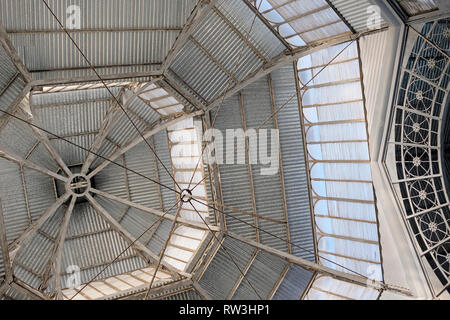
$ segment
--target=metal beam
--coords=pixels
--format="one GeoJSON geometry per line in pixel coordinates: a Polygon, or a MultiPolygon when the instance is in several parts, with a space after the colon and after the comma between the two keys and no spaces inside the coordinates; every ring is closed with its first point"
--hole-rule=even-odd
{"type": "MultiPolygon", "coordinates": [[[[110,225],[121,237],[134,246],[137,250],[142,252],[146,254],[155,261],[158,261],[159,257],[151,251],[140,242],[119,224],[90,194],[87,194],[86,197],[89,202],[93,207],[110,225]]],[[[187,278],[191,278],[191,275],[175,268],[169,264],[164,261],[160,263],[169,271],[173,274],[178,274],[187,278]]]]}
{"type": "Polygon", "coordinates": [[[5,271],[5,283],[9,284],[12,281],[13,277],[13,272],[10,260],[8,248],[8,244],[6,234],[6,229],[4,219],[2,203],[0,199],[0,242],[2,251],[3,263],[5,271]]]}
{"type": "MultiPolygon", "coordinates": [[[[110,131],[113,127],[122,114],[119,110],[119,105],[118,107],[117,101],[121,101],[126,89],[122,88],[119,93],[117,97],[112,102],[111,106],[109,110],[105,116],[96,136],[85,161],[81,169],[81,174],[86,174],[90,166],[95,159],[95,153],[97,153],[110,131]]],[[[123,105],[124,109],[130,100],[131,101],[135,96],[134,92],[129,98],[123,105]]]]}
{"type": "Polygon", "coordinates": [[[91,148],[87,158],[84,163],[81,170],[81,174],[86,174],[90,166],[95,159],[95,155],[100,149],[103,142],[106,138],[110,131],[113,127],[122,114],[122,109],[127,109],[129,103],[136,97],[144,92],[151,85],[156,81],[160,80],[160,78],[156,78],[138,88],[129,96],[126,99],[121,107],[116,102],[121,100],[126,90],[125,86],[122,88],[118,96],[119,97],[114,98],[112,105],[109,111],[106,115],[99,130],[99,134],[95,138],[95,140],[91,148]]]}
{"type": "MultiPolygon", "coordinates": [[[[50,79],[34,80],[30,82],[30,85],[34,87],[47,86],[63,85],[67,85],[75,83],[92,82],[98,82],[99,80],[98,76],[94,75],[87,75],[85,76],[56,79],[50,79]]],[[[161,76],[162,72],[159,70],[151,70],[151,71],[119,73],[103,75],[101,77],[103,81],[108,81],[112,80],[117,81],[122,79],[126,80],[138,78],[161,76]]],[[[74,71],[79,70],[84,70],[82,69],[74,69],[74,71]]]]}
{"type": "Polygon", "coordinates": [[[9,244],[10,259],[14,262],[15,257],[21,252],[26,245],[38,231],[38,230],[58,209],[71,195],[68,191],[66,193],[55,201],[39,218],[39,219],[34,222],[10,245],[9,244]]]}
{"type": "MultiPolygon", "coordinates": [[[[287,239],[286,243],[289,253],[292,253],[292,248],[290,243],[291,237],[290,227],[288,222],[289,220],[285,183],[283,167],[282,154],[280,145],[278,145],[279,161],[279,171],[281,186],[281,190],[283,202],[283,209],[285,224],[287,239]]],[[[277,110],[276,102],[275,97],[275,91],[274,86],[271,75],[268,75],[268,81],[270,97],[272,109],[272,113],[274,114],[273,121],[275,130],[279,130],[278,117],[276,114],[277,110]]]]}
{"type": "MultiPolygon", "coordinates": [[[[155,285],[150,294],[150,298],[159,297],[157,296],[163,295],[167,292],[174,292],[185,289],[192,285],[192,279],[184,279],[168,283],[162,281],[158,281],[155,285]]],[[[148,289],[149,285],[145,284],[138,287],[132,288],[122,292],[117,293],[107,296],[101,298],[101,300],[118,300],[130,297],[137,298],[145,293],[148,289]]]]}
{"type": "MultiPolygon", "coordinates": [[[[255,233],[256,241],[260,242],[260,236],[258,226],[259,228],[259,222],[256,202],[255,187],[254,188],[253,169],[251,163],[249,145],[249,137],[245,135],[245,157],[247,164],[247,168],[249,180],[249,185],[251,193],[252,201],[253,214],[255,229],[255,233]]],[[[247,125],[245,115],[245,111],[244,100],[242,92],[238,93],[239,102],[241,117],[241,122],[244,132],[247,132],[247,125]]]]}
{"type": "Polygon", "coordinates": [[[292,46],[288,43],[274,27],[255,6],[251,4],[249,0],[244,0],[244,1],[247,5],[257,16],[275,36],[279,39],[279,41],[283,43],[287,50],[292,50],[292,46]]]}
{"type": "MultiPolygon", "coordinates": [[[[101,196],[109,199],[126,205],[127,206],[135,208],[141,211],[149,213],[154,215],[158,217],[163,217],[168,220],[172,221],[176,220],[174,216],[168,214],[164,215],[164,212],[138,204],[134,202],[115,196],[102,191],[91,188],[90,192],[97,194],[101,196]]],[[[209,228],[214,231],[221,231],[217,226],[207,226],[202,223],[194,222],[190,220],[180,217],[177,219],[177,223],[191,227],[197,229],[209,231],[209,228]]]]}
{"type": "MultiPolygon", "coordinates": [[[[94,176],[109,164],[120,156],[144,141],[141,136],[139,136],[127,145],[123,147],[115,152],[106,160],[105,160],[98,166],[89,174],[88,178],[92,178],[94,176]]],[[[174,125],[181,121],[188,119],[192,117],[203,115],[205,111],[201,110],[195,112],[178,117],[172,120],[168,121],[153,128],[143,133],[144,139],[147,139],[159,132],[166,129],[170,126],[174,125]]]]}
{"type": "MultiPolygon", "coordinates": [[[[117,29],[109,28],[97,28],[75,29],[68,29],[67,31],[72,34],[81,33],[88,33],[109,32],[107,33],[114,32],[163,32],[178,31],[176,32],[182,31],[182,27],[153,27],[151,28],[115,28],[117,29]]],[[[22,30],[8,29],[5,31],[9,34],[58,34],[65,33],[65,30],[59,29],[29,30],[22,30]]]]}
{"type": "Polygon", "coordinates": [[[188,92],[182,87],[177,83],[177,78],[180,78],[173,72],[171,71],[164,74],[165,79],[164,80],[167,86],[160,82],[160,86],[164,89],[169,92],[173,90],[174,91],[183,97],[193,106],[198,110],[204,109],[204,104],[206,104],[203,99],[199,94],[195,92],[194,95],[188,92]]]}
{"type": "Polygon", "coordinates": [[[144,300],[147,300],[157,273],[164,257],[166,251],[171,239],[174,232],[177,224],[177,220],[179,217],[181,209],[181,205],[182,204],[178,203],[177,214],[176,212],[175,218],[172,223],[172,225],[167,238],[164,244],[159,257],[156,268],[153,272],[151,280],[149,284],[149,286],[144,297],[144,300]]]}
{"type": "Polygon", "coordinates": [[[204,300],[212,300],[212,298],[209,294],[197,281],[193,281],[192,285],[193,287],[202,298],[204,300]]]}
{"type": "Polygon", "coordinates": [[[221,104],[223,100],[229,98],[249,85],[273,72],[278,69],[288,64],[292,63],[300,58],[335,45],[355,40],[365,35],[382,31],[387,28],[383,28],[378,30],[359,32],[361,33],[339,35],[323,41],[318,41],[308,44],[307,46],[301,47],[291,53],[290,52],[286,52],[266,63],[260,68],[251,74],[249,75],[235,86],[219,96],[205,108],[205,112],[212,110],[221,104]]]}
{"type": "Polygon", "coordinates": [[[12,162],[14,162],[20,165],[36,171],[62,181],[65,182],[68,180],[67,178],[35,164],[18,156],[7,153],[7,152],[0,149],[0,158],[3,158],[12,162]]]}
{"type": "Polygon", "coordinates": [[[52,266],[54,262],[54,289],[56,292],[56,299],[61,300],[63,299],[62,290],[61,278],[62,262],[62,258],[64,243],[66,239],[68,228],[73,210],[77,197],[73,196],[69,205],[66,211],[59,231],[58,237],[55,242],[56,244],[55,250],[50,262],[52,266]]]}
{"type": "Polygon", "coordinates": [[[43,144],[45,148],[58,165],[68,176],[72,175],[70,170],[51,143],[47,135],[42,131],[37,128],[42,128],[41,124],[38,119],[34,111],[30,102],[28,102],[28,106],[32,112],[32,116],[28,116],[28,112],[26,111],[27,103],[25,100],[21,104],[24,115],[28,118],[26,120],[28,125],[38,140],[43,144]]]}
{"type": "Polygon", "coordinates": [[[25,66],[23,62],[19,56],[16,50],[9,39],[9,38],[6,31],[1,23],[0,24],[0,44],[11,59],[15,66],[18,71],[22,74],[25,79],[26,82],[30,82],[32,79],[32,77],[30,73],[25,66]]]}
{"type": "Polygon", "coordinates": [[[373,289],[380,291],[389,291],[412,297],[411,291],[391,285],[386,284],[363,276],[348,273],[336,270],[295,256],[291,254],[280,251],[246,238],[226,231],[224,234],[242,242],[277,256],[285,260],[290,263],[295,264],[303,268],[312,272],[316,272],[333,278],[338,280],[373,289]]]}
{"type": "Polygon", "coordinates": [[[10,288],[10,284],[5,282],[3,282],[3,283],[0,287],[0,297],[4,295],[10,288]]]}
{"type": "Polygon", "coordinates": [[[31,299],[36,300],[49,300],[48,297],[43,294],[17,278],[14,278],[14,281],[12,282],[10,286],[15,289],[19,291],[23,294],[29,296],[31,299]]]}
{"type": "Polygon", "coordinates": [[[199,1],[190,17],[188,19],[184,27],[182,32],[180,33],[173,46],[162,65],[162,73],[166,72],[170,66],[170,65],[180,51],[188,40],[194,31],[203,19],[211,10],[216,4],[217,0],[199,0],[199,1]]]}

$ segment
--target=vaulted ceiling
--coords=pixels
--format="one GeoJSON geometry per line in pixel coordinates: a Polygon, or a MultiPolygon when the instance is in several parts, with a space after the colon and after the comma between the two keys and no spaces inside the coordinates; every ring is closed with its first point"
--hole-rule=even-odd
{"type": "Polygon", "coordinates": [[[377,299],[384,290],[404,293],[403,289],[384,283],[375,193],[372,182],[366,110],[375,80],[365,80],[361,37],[385,31],[389,25],[380,14],[373,22],[379,27],[371,30],[367,25],[369,1],[243,0],[174,0],[88,1],[0,0],[0,111],[0,248],[0,297],[15,299],[160,299],[377,299]],[[210,164],[201,135],[212,128],[225,133],[226,129],[278,129],[279,154],[274,175],[260,174],[268,165],[248,161],[259,156],[249,150],[249,139],[245,139],[245,164],[210,164]],[[81,28],[67,28],[68,6],[75,4],[80,10],[81,28]]]}

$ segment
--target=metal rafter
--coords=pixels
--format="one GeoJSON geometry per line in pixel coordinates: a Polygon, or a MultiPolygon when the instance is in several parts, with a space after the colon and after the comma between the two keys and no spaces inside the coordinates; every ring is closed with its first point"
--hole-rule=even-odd
{"type": "MultiPolygon", "coordinates": [[[[155,32],[182,31],[182,27],[152,27],[150,28],[102,28],[71,29],[69,32],[73,34],[80,33],[87,33],[110,32],[155,32]]],[[[19,34],[23,35],[34,34],[60,34],[65,32],[60,29],[53,29],[31,30],[21,30],[9,29],[5,31],[9,34],[19,34]]]]}
{"type": "MultiPolygon", "coordinates": [[[[110,108],[107,112],[99,129],[99,133],[97,134],[91,147],[87,157],[81,169],[81,174],[86,174],[88,171],[90,166],[95,159],[95,155],[100,149],[104,141],[115,124],[122,114],[119,109],[116,100],[113,100],[111,104],[110,108]]],[[[126,90],[123,86],[116,98],[121,101],[126,90]]],[[[123,107],[127,108],[128,101],[129,101],[135,96],[135,92],[129,100],[123,103],[123,107]]]]}
{"type": "MultiPolygon", "coordinates": [[[[127,242],[132,243],[135,248],[139,251],[143,252],[155,261],[156,261],[160,258],[140,242],[126,230],[89,194],[87,194],[86,197],[89,202],[93,207],[110,225],[113,229],[121,235],[127,242]]],[[[175,268],[169,264],[164,262],[160,263],[171,273],[172,277],[177,278],[176,274],[188,278],[192,277],[190,274],[183,272],[175,268]]]]}
{"type": "Polygon", "coordinates": [[[9,39],[8,35],[2,24],[0,22],[0,44],[4,49],[13,62],[17,70],[21,73],[24,78],[26,82],[30,82],[32,79],[32,77],[30,73],[25,66],[23,62],[19,56],[16,50],[9,39]]]}
{"type": "Polygon", "coordinates": [[[9,247],[10,258],[14,264],[15,258],[24,248],[31,239],[36,235],[38,231],[42,226],[59,208],[71,195],[68,191],[66,193],[56,200],[45,212],[24,231],[9,247]]]}
{"type": "MultiPolygon", "coordinates": [[[[184,279],[165,284],[167,283],[163,283],[159,286],[155,285],[152,289],[149,300],[156,298],[163,294],[167,292],[176,292],[186,288],[193,285],[192,279],[184,279]]],[[[137,297],[143,294],[148,290],[148,283],[139,287],[136,287],[122,293],[114,294],[110,296],[105,297],[105,299],[121,299],[129,297],[137,297]]]]}
{"type": "Polygon", "coordinates": [[[44,294],[35,289],[17,278],[14,278],[14,281],[9,285],[13,288],[19,291],[23,294],[29,297],[33,300],[49,300],[49,298],[44,294]]]}
{"type": "MultiPolygon", "coordinates": [[[[285,183],[284,177],[283,166],[282,155],[281,151],[281,147],[279,144],[278,148],[279,156],[279,172],[280,176],[281,190],[283,202],[283,209],[287,239],[287,243],[286,243],[289,253],[292,253],[292,248],[290,244],[290,240],[291,236],[289,224],[287,202],[285,183]]],[[[272,109],[272,112],[275,114],[276,110],[275,91],[271,75],[268,75],[268,81],[270,97],[272,109]]],[[[278,120],[277,116],[274,116],[273,119],[274,127],[277,131],[279,129],[278,120]]]]}
{"type": "MultiPolygon", "coordinates": [[[[139,136],[128,144],[124,146],[119,150],[115,152],[106,160],[105,160],[90,173],[88,177],[91,178],[94,176],[109,164],[120,156],[144,141],[142,137],[139,136]]],[[[159,132],[166,129],[170,126],[177,124],[177,123],[186,119],[204,114],[202,110],[187,114],[184,115],[169,121],[163,123],[147,131],[143,132],[144,139],[147,139],[159,132]]]]}
{"type": "Polygon", "coordinates": [[[67,178],[54,172],[50,170],[35,164],[32,162],[28,160],[26,160],[20,157],[9,153],[5,151],[0,149],[0,158],[3,158],[12,162],[16,163],[21,166],[31,169],[56,179],[66,182],[67,178]]]}
{"type": "MultiPolygon", "coordinates": [[[[87,158],[84,163],[81,170],[82,174],[86,174],[90,166],[95,159],[95,155],[100,149],[102,144],[113,127],[114,125],[122,115],[122,114],[116,100],[121,101],[126,91],[126,87],[123,87],[116,98],[113,101],[110,109],[107,113],[103,121],[98,134],[95,139],[88,154],[87,158]]],[[[132,102],[134,98],[146,91],[147,88],[160,79],[161,78],[156,78],[151,81],[134,90],[130,96],[126,97],[123,103],[123,108],[127,109],[130,102],[132,102]]]]}
{"type": "Polygon", "coordinates": [[[151,290],[157,273],[159,269],[170,241],[175,230],[177,224],[177,220],[179,217],[181,210],[182,206],[179,202],[177,212],[173,221],[171,228],[169,232],[168,237],[165,242],[160,254],[157,265],[154,271],[146,293],[144,297],[144,300],[148,300],[147,299],[151,290]]]}
{"type": "Polygon", "coordinates": [[[241,33],[241,32],[220,10],[215,7],[213,9],[215,14],[217,14],[230,28],[233,32],[237,34],[242,41],[247,45],[260,60],[266,63],[268,62],[267,58],[264,55],[264,54],[259,51],[253,43],[249,40],[248,36],[249,34],[245,35],[241,33]]]}
{"type": "Polygon", "coordinates": [[[28,125],[34,134],[38,141],[42,143],[45,148],[58,165],[65,173],[66,175],[70,176],[71,172],[70,170],[56,150],[51,143],[47,135],[37,128],[42,127],[42,126],[34,111],[32,104],[32,95],[30,95],[30,100],[24,99],[21,105],[24,116],[25,115],[28,125]],[[31,116],[27,112],[27,107],[31,112],[31,116]]]}
{"type": "MultiPolygon", "coordinates": [[[[94,75],[85,75],[87,76],[82,76],[60,79],[52,79],[32,80],[29,85],[35,87],[45,86],[68,85],[73,84],[77,84],[87,82],[98,82],[99,80],[98,76],[94,75]]],[[[161,76],[162,72],[159,70],[153,70],[149,71],[145,71],[124,73],[116,73],[114,74],[102,75],[101,78],[104,81],[114,81],[127,80],[131,78],[146,78],[150,77],[161,76]]]]}
{"type": "Polygon", "coordinates": [[[286,41],[286,39],[281,36],[281,35],[273,26],[256,7],[257,1],[251,0],[243,0],[244,2],[258,17],[266,26],[278,39],[279,41],[283,43],[287,50],[292,50],[292,46],[286,41]],[[250,2],[254,2],[255,4],[254,5],[250,2]]]}
{"type": "Polygon", "coordinates": [[[291,52],[284,53],[265,63],[262,67],[252,73],[233,87],[222,94],[213,101],[205,108],[205,112],[209,111],[221,105],[222,101],[234,95],[249,85],[262,78],[270,74],[276,70],[286,65],[294,62],[300,58],[335,45],[355,40],[366,34],[379,32],[385,30],[385,27],[377,30],[361,32],[360,33],[339,35],[323,41],[318,41],[308,44],[307,46],[301,47],[291,52]]]}
{"type": "Polygon", "coordinates": [[[182,32],[180,33],[173,46],[162,65],[161,69],[163,74],[167,71],[170,65],[185,44],[189,39],[189,38],[203,19],[215,6],[217,0],[199,0],[193,12],[187,21],[184,27],[182,32]]]}
{"type": "Polygon", "coordinates": [[[335,279],[347,282],[361,286],[374,289],[380,291],[389,291],[412,297],[411,291],[391,285],[386,284],[369,278],[344,272],[334,269],[297,257],[293,255],[270,247],[246,238],[229,232],[223,232],[228,236],[273,255],[280,257],[290,263],[295,264],[303,268],[312,272],[317,272],[331,277],[335,279]]]}
{"type": "MultiPolygon", "coordinates": [[[[72,196],[70,203],[65,212],[60,228],[57,239],[55,241],[55,246],[46,271],[44,274],[45,279],[48,279],[51,268],[54,270],[53,281],[53,289],[56,294],[56,299],[60,300],[63,298],[62,295],[61,272],[62,266],[62,257],[64,245],[66,238],[71,216],[76,202],[76,197],[72,196]]],[[[42,290],[45,290],[47,285],[45,280],[42,290]]]]}
{"type": "Polygon", "coordinates": [[[203,300],[212,300],[212,298],[208,293],[197,281],[193,281],[192,285],[195,290],[201,296],[203,300]]]}
{"type": "MultiPolygon", "coordinates": [[[[123,204],[127,206],[132,207],[141,211],[149,213],[158,217],[162,217],[173,222],[176,218],[172,215],[166,215],[161,211],[156,209],[150,208],[140,204],[124,199],[102,191],[98,190],[92,188],[90,191],[101,196],[109,199],[123,204]]],[[[188,226],[196,229],[205,230],[209,230],[207,225],[206,227],[203,223],[199,223],[180,217],[176,220],[179,224],[188,226]]],[[[208,226],[215,231],[221,230],[215,226],[208,226]]]]}
{"type": "MultiPolygon", "coordinates": [[[[247,168],[249,180],[249,184],[252,198],[252,203],[254,222],[255,226],[259,226],[258,214],[257,209],[255,192],[253,174],[250,156],[249,147],[249,137],[245,135],[245,155],[247,164],[247,168]]],[[[241,122],[244,132],[247,132],[247,127],[245,115],[244,104],[244,99],[241,91],[238,95],[241,115],[241,122]]],[[[257,241],[260,242],[260,236],[259,232],[257,228],[255,228],[255,236],[257,241]]]]}

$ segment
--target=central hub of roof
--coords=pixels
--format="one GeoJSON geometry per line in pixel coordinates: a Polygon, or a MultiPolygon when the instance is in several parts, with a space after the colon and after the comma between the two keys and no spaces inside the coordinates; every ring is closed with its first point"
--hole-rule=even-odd
{"type": "MultiPolygon", "coordinates": [[[[76,203],[82,203],[87,201],[85,196],[89,193],[92,188],[95,188],[95,179],[90,179],[87,177],[90,173],[84,174],[81,173],[81,165],[77,165],[73,166],[68,166],[72,174],[68,178],[67,183],[59,180],[54,180],[55,185],[56,189],[57,197],[61,197],[64,193],[68,192],[73,196],[77,197],[76,203]]],[[[61,170],[59,170],[58,173],[63,174],[61,170]]]]}
{"type": "Polygon", "coordinates": [[[81,174],[76,174],[69,178],[69,179],[66,185],[66,190],[67,192],[71,192],[74,196],[81,197],[85,196],[89,191],[91,187],[91,185],[90,181],[85,175],[81,174]]]}

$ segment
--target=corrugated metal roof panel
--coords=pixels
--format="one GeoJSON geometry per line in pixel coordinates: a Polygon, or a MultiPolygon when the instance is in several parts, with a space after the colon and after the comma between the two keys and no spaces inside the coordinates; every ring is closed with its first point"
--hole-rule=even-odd
{"type": "Polygon", "coordinates": [[[304,269],[296,265],[290,267],[273,298],[275,300],[299,300],[306,289],[313,275],[311,272],[304,269]]]}
{"type": "Polygon", "coordinates": [[[246,274],[245,278],[241,283],[232,299],[235,300],[242,300],[249,299],[251,300],[268,299],[271,293],[281,278],[287,263],[285,260],[270,254],[263,251],[260,251],[246,274]],[[252,288],[253,287],[258,294],[258,297],[252,288]]]}
{"type": "Polygon", "coordinates": [[[257,18],[254,20],[255,15],[251,9],[242,1],[238,0],[220,0],[217,5],[217,7],[235,26],[242,34],[246,36],[251,43],[269,60],[282,52],[287,48],[282,43],[269,29],[264,23],[257,18]],[[250,28],[253,23],[252,31],[249,33],[250,28]]]}
{"type": "Polygon", "coordinates": [[[11,287],[5,293],[7,301],[8,299],[19,300],[31,300],[29,296],[26,295],[11,287]]]}
{"type": "MultiPolygon", "coordinates": [[[[0,110],[4,111],[8,111],[9,107],[14,103],[18,102],[21,99],[25,92],[24,91],[26,83],[22,76],[18,76],[10,83],[0,84],[5,86],[0,89],[1,96],[0,97],[0,110]]],[[[2,115],[5,113],[1,113],[2,115]]]]}
{"type": "Polygon", "coordinates": [[[54,191],[54,184],[53,179],[47,176],[30,169],[24,168],[24,177],[26,185],[26,190],[28,198],[28,204],[30,211],[31,218],[35,221],[37,219],[56,201],[56,196],[54,191]]]}
{"type": "Polygon", "coordinates": [[[361,55],[362,70],[366,102],[366,106],[369,131],[370,131],[373,116],[378,107],[377,102],[380,95],[379,91],[384,89],[383,82],[383,69],[379,67],[386,61],[386,50],[393,31],[385,31],[365,36],[359,40],[361,55]]]}
{"type": "Polygon", "coordinates": [[[176,73],[180,77],[200,95],[204,99],[208,101],[212,100],[217,95],[221,93],[226,87],[228,79],[227,75],[221,71],[219,67],[211,60],[191,41],[188,41],[171,66],[172,71],[176,73]]]}
{"type": "MultiPolygon", "coordinates": [[[[94,66],[113,66],[106,71],[100,73],[120,73],[141,70],[148,71],[149,67],[130,67],[136,65],[162,62],[166,56],[197,2],[193,0],[134,0],[126,3],[116,0],[111,3],[104,0],[98,1],[79,0],[75,2],[74,1],[49,1],[49,5],[58,17],[67,17],[66,10],[71,5],[78,5],[80,9],[80,16],[81,30],[90,30],[83,32],[73,32],[72,36],[94,66]],[[114,67],[114,65],[131,66],[127,69],[114,67]]],[[[32,71],[44,71],[65,68],[73,69],[86,68],[87,64],[66,35],[62,33],[59,26],[48,10],[41,1],[18,1],[2,0],[4,10],[0,14],[3,22],[11,40],[28,69],[32,71]],[[24,34],[24,30],[39,31],[50,30],[58,32],[24,34]],[[28,19],[21,19],[24,15],[28,19]],[[60,59],[53,59],[56,55],[60,59]]],[[[59,74],[42,72],[38,74],[36,78],[70,78],[81,75],[95,75],[89,70],[68,70],[59,74]]]]}
{"type": "MultiPolygon", "coordinates": [[[[127,190],[128,186],[125,182],[125,177],[126,173],[124,168],[114,164],[109,164],[94,177],[95,187],[97,190],[101,190],[108,193],[122,198],[127,200],[128,194],[127,190]]],[[[125,166],[124,162],[122,157],[115,160],[115,162],[121,165],[125,166]]]]}
{"type": "MultiPolygon", "coordinates": [[[[247,165],[237,164],[233,162],[235,164],[224,164],[219,166],[223,200],[225,205],[251,213],[253,212],[252,196],[250,186],[250,181],[247,165]]],[[[215,128],[220,130],[225,137],[226,129],[231,129],[242,128],[241,112],[237,94],[225,101],[223,106],[216,119],[215,128]]],[[[255,229],[251,227],[254,223],[254,218],[249,215],[235,212],[225,208],[224,210],[227,214],[225,217],[227,230],[236,234],[248,237],[256,241],[256,233],[255,229]],[[232,217],[236,217],[245,222],[242,222],[232,217]]],[[[237,150],[237,146],[234,142],[234,153],[236,156],[237,150]]],[[[211,112],[215,116],[215,109],[211,112]]],[[[239,155],[240,158],[245,155],[239,155]]]]}
{"type": "MultiPolygon", "coordinates": [[[[35,108],[35,113],[43,128],[59,136],[71,136],[83,133],[92,133],[98,131],[102,123],[104,116],[111,106],[112,102],[108,101],[93,101],[85,102],[81,97],[78,101],[71,105],[64,105],[63,99],[58,102],[53,107],[39,108],[35,108]]],[[[49,135],[49,139],[53,136],[49,135]]],[[[60,93],[55,94],[60,96],[60,93]]]]}
{"type": "MultiPolygon", "coordinates": [[[[279,168],[279,156],[274,158],[269,156],[278,154],[278,145],[272,145],[272,130],[275,122],[271,119],[257,131],[259,144],[250,155],[251,159],[258,159],[258,164],[251,164],[256,205],[256,213],[260,216],[281,221],[285,221],[284,202],[282,191],[281,179],[279,170],[275,170],[269,174],[263,174],[263,169],[272,168],[279,168]],[[265,134],[268,143],[267,152],[268,159],[275,159],[275,163],[271,163],[268,165],[262,165],[261,153],[262,137],[264,130],[268,130],[265,134]]],[[[246,87],[242,92],[246,124],[247,130],[258,128],[261,124],[273,114],[269,85],[266,77],[246,87]]],[[[258,224],[260,228],[282,239],[288,239],[286,225],[261,219],[258,219],[258,224]]],[[[260,242],[273,248],[287,252],[288,248],[286,242],[259,230],[260,242]]]]}
{"type": "Polygon", "coordinates": [[[279,108],[285,106],[277,114],[280,138],[280,143],[283,169],[289,226],[293,254],[314,262],[314,242],[312,229],[311,212],[310,204],[302,133],[298,104],[296,93],[295,78],[293,67],[288,65],[279,69],[271,74],[274,91],[275,105],[279,108]],[[296,244],[312,252],[307,252],[298,248],[296,244]]]}
{"type": "Polygon", "coordinates": [[[205,289],[212,298],[218,300],[225,300],[241,276],[241,271],[245,269],[255,251],[254,248],[230,237],[226,237],[222,244],[226,249],[220,248],[209,265],[199,282],[201,286],[205,289]],[[236,266],[235,262],[239,266],[239,270],[236,266]],[[228,266],[225,269],[224,266],[228,266]]]}
{"type": "Polygon", "coordinates": [[[171,295],[168,296],[161,299],[162,300],[203,300],[197,292],[196,290],[188,290],[183,292],[171,295]]]}
{"type": "MultiPolygon", "coordinates": [[[[69,166],[73,166],[78,165],[82,163],[86,160],[88,151],[94,141],[96,134],[77,135],[69,137],[65,137],[66,141],[59,139],[51,139],[52,145],[56,151],[61,157],[64,162],[69,166]]],[[[33,159],[35,152],[33,152],[30,159],[33,159]]]]}
{"type": "MultiPolygon", "coordinates": [[[[154,182],[128,171],[127,173],[128,179],[128,183],[130,191],[131,201],[156,209],[160,209],[159,188],[162,188],[158,184],[154,182]]],[[[145,176],[155,180],[156,177],[154,157],[153,153],[145,143],[142,143],[137,146],[125,154],[126,163],[126,167],[145,176]]]]}
{"type": "Polygon", "coordinates": [[[269,60],[281,53],[286,49],[279,39],[257,17],[254,21],[255,14],[243,1],[218,1],[217,8],[207,14],[202,22],[193,33],[193,37],[208,53],[203,52],[194,41],[187,42],[174,61],[171,66],[171,70],[180,77],[205,100],[211,101],[226,89],[235,85],[229,82],[228,74],[232,74],[238,81],[243,79],[252,72],[262,66],[264,60],[269,60]],[[240,64],[235,67],[238,60],[240,64]],[[235,27],[230,27],[229,22],[235,27]],[[249,42],[244,42],[243,37],[249,42]]]}
{"type": "Polygon", "coordinates": [[[29,223],[23,186],[21,179],[19,166],[6,160],[0,159],[0,174],[2,183],[0,185],[0,197],[2,201],[3,211],[7,240],[9,244],[16,239],[27,228],[29,223]]]}

